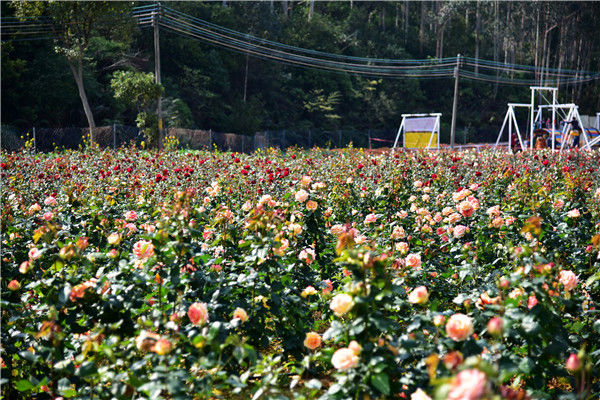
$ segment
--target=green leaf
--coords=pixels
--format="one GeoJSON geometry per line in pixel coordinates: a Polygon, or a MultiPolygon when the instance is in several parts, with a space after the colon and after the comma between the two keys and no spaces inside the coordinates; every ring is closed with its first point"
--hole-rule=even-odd
{"type": "Polygon", "coordinates": [[[15,384],[15,388],[19,391],[21,392],[30,390],[31,389],[35,386],[32,384],[27,380],[21,380],[15,384]]]}
{"type": "Polygon", "coordinates": [[[383,394],[385,395],[389,395],[390,393],[390,389],[389,378],[387,374],[385,373],[378,373],[380,374],[373,375],[371,378],[371,384],[379,391],[383,394]]]}

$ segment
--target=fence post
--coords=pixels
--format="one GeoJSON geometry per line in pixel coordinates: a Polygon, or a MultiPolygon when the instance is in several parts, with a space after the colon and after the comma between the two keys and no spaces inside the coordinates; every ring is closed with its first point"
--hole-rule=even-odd
{"type": "Polygon", "coordinates": [[[209,151],[212,151],[213,145],[212,129],[209,129],[209,151]]]}
{"type": "Polygon", "coordinates": [[[269,142],[269,133],[267,130],[265,133],[265,147],[268,148],[270,147],[269,142]]]}
{"type": "Polygon", "coordinates": [[[34,151],[37,151],[36,134],[36,129],[37,128],[33,127],[33,139],[34,147],[34,151]]]}
{"type": "Polygon", "coordinates": [[[113,148],[116,149],[116,123],[113,123],[113,148]]]}
{"type": "Polygon", "coordinates": [[[311,131],[309,128],[308,133],[308,149],[312,148],[311,147],[311,131]]]}
{"type": "Polygon", "coordinates": [[[286,134],[285,128],[282,133],[282,149],[285,149],[286,148],[285,137],[285,132],[286,134]]]}
{"type": "Polygon", "coordinates": [[[368,133],[368,149],[371,150],[371,131],[369,128],[368,133]]]}
{"type": "Polygon", "coordinates": [[[342,148],[342,130],[340,130],[342,129],[338,130],[338,148],[342,148]]]}

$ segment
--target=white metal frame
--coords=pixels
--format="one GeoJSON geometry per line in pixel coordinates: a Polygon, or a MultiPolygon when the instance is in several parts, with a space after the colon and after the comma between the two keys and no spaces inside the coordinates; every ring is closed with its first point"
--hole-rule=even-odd
{"type": "Polygon", "coordinates": [[[518,107],[531,108],[530,104],[518,103],[508,103],[508,109],[506,114],[496,142],[494,147],[498,146],[507,124],[508,122],[508,146],[509,150],[512,149],[512,139],[513,127],[515,128],[521,149],[524,150],[526,148],[523,142],[522,136],[518,125],[514,111],[514,107],[518,107]]]}
{"type": "MultiPolygon", "coordinates": [[[[392,150],[395,150],[400,136],[402,131],[405,127],[405,121],[407,118],[418,117],[436,117],[436,121],[433,129],[431,132],[430,139],[427,148],[430,150],[434,135],[437,133],[437,139],[436,148],[439,149],[440,131],[440,119],[442,115],[441,113],[425,113],[423,114],[402,114],[402,120],[397,133],[392,150]]],[[[405,148],[405,135],[403,135],[402,141],[402,147],[405,148]]]]}
{"type": "MultiPolygon", "coordinates": [[[[572,103],[558,104],[557,100],[558,88],[537,86],[530,87],[531,93],[531,99],[529,104],[521,103],[508,103],[508,109],[498,136],[495,147],[498,146],[508,122],[508,148],[512,150],[512,138],[513,126],[516,130],[517,135],[522,150],[525,150],[522,136],[517,123],[514,111],[514,107],[523,107],[529,109],[529,148],[533,150],[534,142],[534,132],[536,122],[542,118],[542,110],[547,108],[551,109],[552,114],[551,139],[551,146],[552,150],[556,149],[555,137],[556,135],[556,115],[558,111],[563,114],[565,120],[569,121],[576,118],[580,126],[583,142],[580,137],[580,145],[582,149],[590,150],[593,145],[600,142],[600,137],[590,141],[587,136],[585,129],[578,111],[578,106],[572,103]],[[537,104],[537,113],[533,111],[536,109],[535,99],[537,93],[550,104],[537,104]],[[542,94],[549,91],[553,94],[551,102],[542,94]],[[566,113],[562,110],[568,110],[566,113]]],[[[567,138],[566,133],[571,124],[566,124],[561,132],[561,143],[560,150],[563,151],[567,138]]],[[[597,113],[597,125],[600,124],[600,113],[597,113]]]]}

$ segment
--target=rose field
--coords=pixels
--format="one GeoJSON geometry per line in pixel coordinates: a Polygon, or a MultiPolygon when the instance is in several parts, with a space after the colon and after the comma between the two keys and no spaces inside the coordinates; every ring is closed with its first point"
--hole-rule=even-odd
{"type": "Polygon", "coordinates": [[[404,152],[376,154],[350,148],[339,150],[264,150],[249,154],[206,152],[149,151],[125,147],[117,151],[71,151],[43,154],[28,152],[2,153],[1,290],[1,378],[3,399],[382,399],[598,399],[600,395],[600,152],[446,152],[404,152]]]}

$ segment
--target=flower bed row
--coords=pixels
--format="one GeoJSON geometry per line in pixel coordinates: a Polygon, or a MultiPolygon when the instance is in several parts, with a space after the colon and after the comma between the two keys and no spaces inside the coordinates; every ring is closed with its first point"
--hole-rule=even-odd
{"type": "Polygon", "coordinates": [[[132,149],[102,152],[45,154],[15,153],[2,156],[2,394],[7,398],[187,399],[192,398],[410,398],[414,399],[555,398],[588,398],[600,394],[600,324],[597,307],[600,296],[600,153],[525,152],[514,155],[497,152],[367,154],[359,150],[294,152],[265,151],[253,154],[149,152],[132,149]]]}

